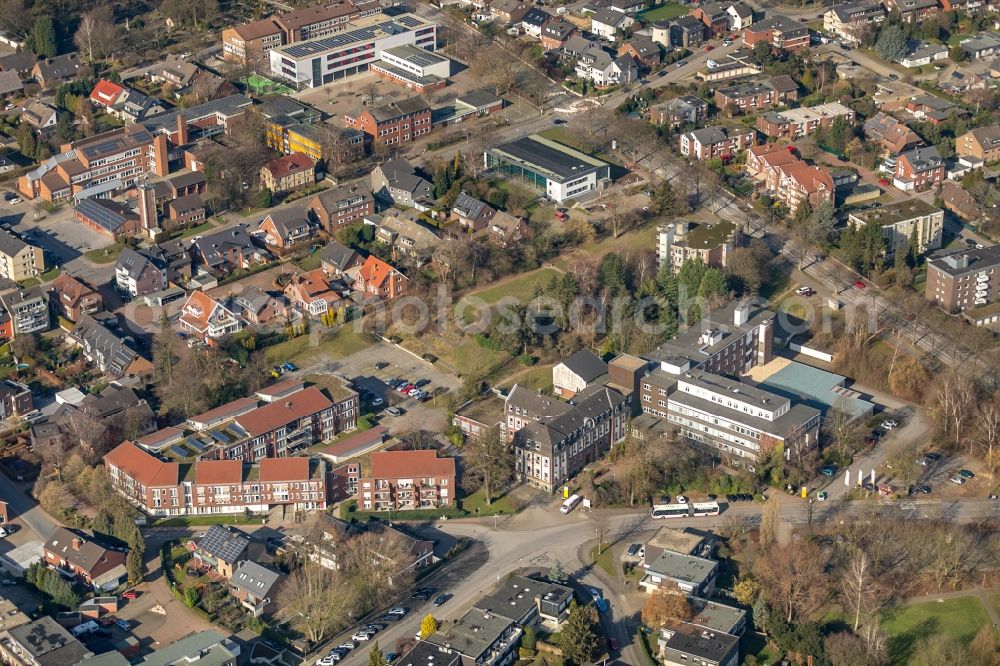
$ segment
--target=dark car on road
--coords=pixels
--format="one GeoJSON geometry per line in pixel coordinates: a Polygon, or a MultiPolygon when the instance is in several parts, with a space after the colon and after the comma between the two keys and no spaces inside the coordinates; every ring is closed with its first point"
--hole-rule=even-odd
{"type": "Polygon", "coordinates": [[[433,605],[436,607],[442,606],[445,603],[453,596],[449,593],[445,593],[440,595],[434,600],[433,605]]]}

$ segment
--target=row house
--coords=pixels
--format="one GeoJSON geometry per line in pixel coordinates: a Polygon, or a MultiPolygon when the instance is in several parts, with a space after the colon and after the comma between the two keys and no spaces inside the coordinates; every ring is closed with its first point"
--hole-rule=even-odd
{"type": "Polygon", "coordinates": [[[431,110],[429,104],[422,97],[412,97],[369,109],[365,109],[358,113],[345,115],[345,124],[364,133],[367,143],[386,146],[398,145],[411,142],[417,138],[431,132],[432,128],[431,110]]]}
{"type": "Polygon", "coordinates": [[[863,35],[885,20],[886,12],[879,0],[857,0],[835,6],[823,13],[823,30],[834,35],[845,41],[852,43],[859,43],[863,35]]]}
{"type": "Polygon", "coordinates": [[[358,506],[367,511],[388,511],[422,509],[447,507],[455,504],[457,487],[456,482],[456,464],[454,458],[439,458],[435,450],[414,450],[410,451],[379,451],[371,454],[371,475],[358,480],[358,506]]]}
{"type": "Polygon", "coordinates": [[[767,81],[741,84],[720,88],[715,92],[714,99],[716,106],[722,111],[732,114],[737,113],[751,114],[777,106],[786,105],[798,99],[798,85],[792,78],[786,75],[779,75],[767,81]]]}
{"type": "Polygon", "coordinates": [[[237,460],[202,460],[183,465],[162,459],[127,440],[105,456],[104,463],[113,488],[149,516],[168,516],[265,512],[272,507],[282,505],[296,511],[322,510],[326,508],[326,464],[319,458],[294,457],[261,459],[258,464],[250,465],[237,460]]]}
{"type": "Polygon", "coordinates": [[[894,186],[904,191],[918,191],[925,190],[944,182],[946,169],[944,161],[937,149],[933,146],[915,148],[901,154],[896,161],[896,166],[893,181],[894,186]]]}
{"type": "Polygon", "coordinates": [[[713,126],[682,134],[679,139],[680,152],[685,157],[698,160],[725,159],[737,156],[744,150],[756,144],[756,135],[753,129],[736,126],[729,127],[719,126],[713,126]]]}
{"type": "Polygon", "coordinates": [[[810,32],[808,27],[804,24],[782,15],[772,15],[762,21],[754,23],[751,27],[744,30],[743,39],[745,45],[752,48],[758,43],[768,43],[778,50],[790,52],[798,52],[809,48],[810,42],[810,32]]]}
{"type": "Polygon", "coordinates": [[[756,128],[765,135],[774,138],[786,138],[793,141],[799,138],[811,134],[821,127],[827,127],[840,118],[852,124],[856,115],[853,110],[837,102],[833,102],[810,107],[797,108],[778,112],[768,112],[760,114],[756,120],[756,128]]]}

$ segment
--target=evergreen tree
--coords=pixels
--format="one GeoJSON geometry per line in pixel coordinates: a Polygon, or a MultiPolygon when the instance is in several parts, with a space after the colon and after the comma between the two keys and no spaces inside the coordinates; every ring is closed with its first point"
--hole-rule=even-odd
{"type": "Polygon", "coordinates": [[[882,30],[874,47],[877,54],[884,59],[890,61],[896,61],[902,58],[907,52],[907,38],[901,27],[897,24],[889,24],[888,22],[882,30]]]}
{"type": "Polygon", "coordinates": [[[559,560],[556,560],[551,567],[548,574],[549,579],[554,582],[561,583],[566,579],[566,575],[559,560]]]}
{"type": "Polygon", "coordinates": [[[617,295],[625,292],[627,285],[626,272],[624,264],[620,256],[616,253],[607,253],[602,260],[599,271],[602,285],[609,289],[612,294],[617,295]]]}
{"type": "Polygon", "coordinates": [[[918,239],[917,226],[913,225],[908,241],[907,256],[907,261],[911,267],[915,267],[918,265],[920,256],[920,248],[918,239]]]}
{"type": "Polygon", "coordinates": [[[795,217],[796,222],[800,224],[805,224],[811,219],[813,211],[811,204],[808,199],[804,199],[799,205],[796,210],[795,217]]]}
{"type": "Polygon", "coordinates": [[[707,267],[700,259],[688,259],[681,265],[676,278],[678,291],[677,304],[680,306],[682,301],[687,301],[694,298],[697,294],[707,267]]]}
{"type": "Polygon", "coordinates": [[[28,37],[29,47],[39,56],[44,58],[57,56],[57,42],[55,28],[52,18],[44,15],[37,18],[28,37]]]}
{"type": "Polygon", "coordinates": [[[20,153],[26,157],[34,159],[37,152],[37,145],[34,132],[30,125],[26,122],[22,121],[18,126],[17,135],[17,140],[20,153]]]}
{"type": "Polygon", "coordinates": [[[267,208],[271,206],[273,202],[273,194],[269,188],[262,188],[258,194],[258,199],[257,203],[259,208],[267,208]]]}
{"type": "Polygon", "coordinates": [[[589,663],[597,643],[597,636],[594,631],[593,626],[595,619],[593,609],[589,606],[580,606],[573,600],[570,604],[567,619],[561,631],[560,645],[567,660],[574,664],[580,665],[589,663]]]}
{"type": "Polygon", "coordinates": [[[714,300],[725,299],[728,293],[727,285],[724,273],[721,269],[709,268],[704,273],[697,294],[699,299],[710,302],[714,300]]]}
{"type": "Polygon", "coordinates": [[[384,655],[379,646],[378,641],[376,641],[369,652],[368,659],[368,666],[387,666],[388,663],[384,655]]]}

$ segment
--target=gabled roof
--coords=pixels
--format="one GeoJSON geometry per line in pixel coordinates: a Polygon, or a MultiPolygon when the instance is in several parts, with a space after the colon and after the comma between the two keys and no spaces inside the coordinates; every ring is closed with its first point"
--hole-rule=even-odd
{"type": "Polygon", "coordinates": [[[257,251],[250,237],[243,225],[237,225],[201,237],[192,244],[198,249],[205,262],[210,268],[228,261],[227,252],[234,250],[238,250],[251,253],[257,251]]]}
{"type": "Polygon", "coordinates": [[[320,254],[322,262],[329,264],[341,271],[347,270],[359,257],[358,253],[354,250],[336,241],[330,241],[323,249],[320,254]]]}
{"type": "Polygon", "coordinates": [[[125,441],[104,456],[105,465],[110,464],[122,470],[128,475],[147,488],[167,486],[177,486],[179,482],[179,464],[175,462],[165,462],[156,457],[129,441],[125,441]]]}
{"type": "Polygon", "coordinates": [[[579,377],[585,382],[591,382],[601,376],[607,374],[608,370],[608,365],[599,357],[588,349],[581,349],[561,363],[565,367],[579,377]]]}
{"type": "Polygon", "coordinates": [[[294,173],[302,172],[315,167],[315,161],[305,155],[300,153],[292,153],[278,158],[277,158],[265,164],[263,168],[269,172],[274,179],[279,180],[284,178],[294,173]]]}
{"type": "Polygon", "coordinates": [[[183,306],[180,320],[197,331],[204,331],[208,329],[209,323],[214,313],[221,309],[232,316],[230,312],[220,303],[207,294],[201,291],[191,291],[183,306]]]}
{"type": "Polygon", "coordinates": [[[452,211],[461,217],[474,220],[477,219],[487,211],[493,208],[488,204],[473,196],[463,190],[456,199],[452,207],[452,211]]]}
{"type": "Polygon", "coordinates": [[[752,24],[747,30],[754,33],[771,32],[775,32],[783,34],[800,32],[804,32],[808,33],[808,27],[804,24],[793,20],[786,16],[778,14],[773,14],[759,22],[752,24]]]}
{"type": "MultiPolygon", "coordinates": [[[[212,525],[197,541],[198,549],[227,563],[235,563],[251,544],[251,537],[247,534],[236,528],[230,526],[212,525]]],[[[197,467],[203,466],[204,461],[198,463],[197,467]]]]}
{"type": "Polygon", "coordinates": [[[94,87],[89,96],[91,100],[106,107],[110,106],[118,102],[120,98],[126,89],[121,85],[105,79],[101,79],[94,87]]]}
{"type": "Polygon", "coordinates": [[[379,289],[389,276],[397,271],[392,266],[372,255],[369,255],[359,270],[359,276],[363,279],[365,283],[373,285],[379,289]]]}
{"type": "Polygon", "coordinates": [[[617,28],[626,22],[626,20],[631,18],[625,13],[609,8],[603,8],[592,15],[592,23],[596,23],[617,28]]]}
{"type": "Polygon", "coordinates": [[[911,165],[915,172],[921,172],[942,167],[944,163],[942,158],[936,147],[932,146],[926,146],[909,150],[901,154],[899,159],[904,159],[911,165]]]}
{"type": "MultiPolygon", "coordinates": [[[[103,360],[100,364],[107,374],[117,379],[123,377],[141,356],[137,351],[133,349],[117,334],[86,313],[81,313],[73,329],[69,334],[70,339],[83,348],[89,357],[95,358],[99,356],[103,360]]],[[[136,374],[145,374],[140,370],[135,370],[136,374]]],[[[92,293],[89,289],[85,293],[92,293]]]]}
{"type": "Polygon", "coordinates": [[[36,68],[39,74],[43,79],[48,81],[62,79],[68,79],[76,76],[81,65],[79,60],[77,54],[73,52],[38,61],[36,64],[36,68]]]}
{"type": "MultiPolygon", "coordinates": [[[[333,403],[317,388],[313,386],[305,389],[286,398],[260,407],[235,418],[235,420],[246,432],[252,438],[268,433],[294,420],[313,415],[331,407],[333,403]]],[[[261,468],[261,480],[265,480],[263,462],[261,468]]]]}
{"type": "MultiPolygon", "coordinates": [[[[283,458],[266,458],[261,460],[259,464],[259,478],[261,482],[303,481],[310,479],[310,459],[306,457],[287,457],[283,458]]],[[[311,413],[322,409],[331,404],[316,387],[310,387],[293,394],[292,398],[299,396],[303,398],[298,404],[300,414],[311,413]],[[321,401],[327,401],[324,405],[321,401]]],[[[268,407],[290,401],[290,398],[283,401],[276,402],[261,408],[262,411],[268,407]]]]}
{"type": "Polygon", "coordinates": [[[0,230],[0,253],[9,257],[14,257],[21,253],[29,245],[6,230],[0,230]]]}
{"type": "Polygon", "coordinates": [[[454,458],[438,458],[436,450],[406,450],[402,451],[379,451],[371,453],[371,462],[372,478],[382,479],[448,477],[454,477],[456,467],[454,458]]]}
{"type": "Polygon", "coordinates": [[[369,112],[376,122],[382,123],[406,116],[430,110],[430,105],[421,97],[417,96],[388,103],[378,107],[369,110],[369,112]]]}
{"type": "Polygon", "coordinates": [[[235,570],[230,581],[232,585],[249,593],[258,598],[265,598],[269,596],[282,578],[282,574],[269,568],[252,561],[245,561],[235,570]]]}
{"type": "Polygon", "coordinates": [[[45,544],[45,550],[56,555],[84,571],[90,573],[107,555],[110,549],[97,543],[92,532],[80,530],[71,530],[58,526],[45,544]],[[75,547],[73,541],[77,542],[75,547]]]}
{"type": "Polygon", "coordinates": [[[19,74],[17,70],[9,70],[5,71],[0,71],[0,95],[8,94],[23,90],[24,86],[19,74]]]}
{"type": "Polygon", "coordinates": [[[540,27],[553,17],[543,10],[536,7],[530,7],[521,18],[521,22],[538,27],[540,27]]]}

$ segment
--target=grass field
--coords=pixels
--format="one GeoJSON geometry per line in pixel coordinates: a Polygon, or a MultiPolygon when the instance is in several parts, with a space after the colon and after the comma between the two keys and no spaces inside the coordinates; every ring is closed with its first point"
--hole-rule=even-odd
{"type": "Polygon", "coordinates": [[[498,382],[499,386],[506,388],[512,387],[514,383],[534,390],[549,391],[552,387],[552,366],[546,365],[536,366],[526,370],[523,365],[518,365],[518,368],[498,382]]]}
{"type": "Polygon", "coordinates": [[[241,82],[245,84],[251,90],[259,94],[264,93],[289,94],[295,91],[288,87],[253,72],[249,77],[241,78],[241,82]]]}
{"type": "Polygon", "coordinates": [[[907,604],[885,614],[882,626],[889,636],[889,650],[892,664],[906,664],[910,659],[915,644],[929,634],[940,633],[966,643],[970,641],[985,623],[989,622],[986,610],[978,599],[973,597],[964,597],[940,602],[932,601],[919,603],[907,604]]]}
{"type": "Polygon", "coordinates": [[[302,364],[303,360],[320,353],[324,353],[334,358],[341,358],[355,353],[364,349],[373,344],[364,334],[355,331],[353,324],[348,324],[330,335],[322,337],[314,347],[312,343],[312,335],[303,335],[269,347],[265,351],[265,357],[268,363],[275,363],[289,361],[296,364],[302,364]]]}
{"type": "Polygon", "coordinates": [[[685,15],[690,11],[687,7],[676,4],[667,3],[654,8],[642,11],[637,14],[637,18],[642,21],[648,21],[671,20],[685,15]]]}
{"type": "Polygon", "coordinates": [[[207,221],[199,225],[187,228],[175,234],[172,238],[186,238],[209,231],[216,226],[210,221],[207,221]]]}
{"type": "Polygon", "coordinates": [[[445,368],[461,376],[474,372],[491,375],[510,360],[509,355],[501,351],[495,351],[481,347],[472,336],[465,336],[457,339],[453,336],[426,335],[419,338],[406,335],[399,335],[403,339],[402,346],[419,356],[428,353],[436,355],[445,368]]]}
{"type": "Polygon", "coordinates": [[[88,251],[84,255],[91,261],[98,264],[106,264],[115,262],[124,247],[124,242],[119,242],[108,246],[88,251]]]}
{"type": "MultiPolygon", "coordinates": [[[[564,126],[557,126],[540,132],[540,135],[544,137],[570,147],[586,154],[591,154],[587,146],[583,145],[576,134],[569,130],[564,126]]],[[[622,167],[621,162],[613,156],[607,153],[597,153],[594,156],[617,167],[622,167]]]]}

